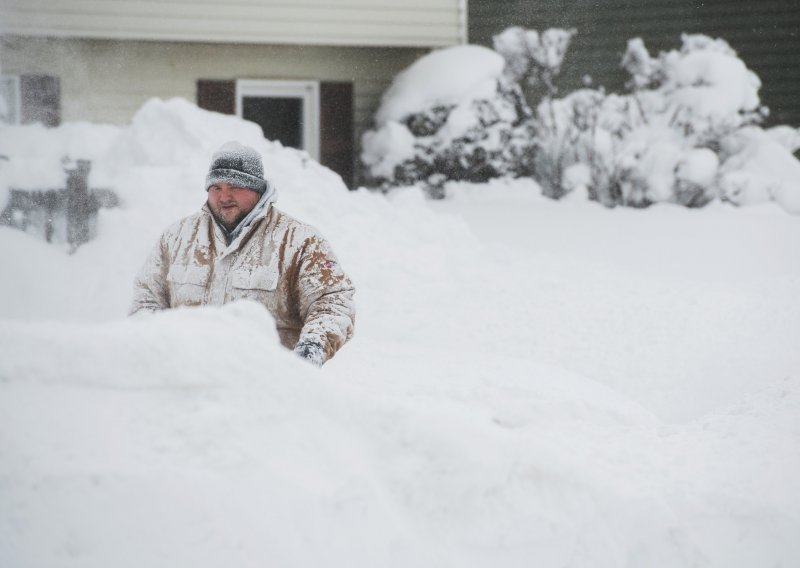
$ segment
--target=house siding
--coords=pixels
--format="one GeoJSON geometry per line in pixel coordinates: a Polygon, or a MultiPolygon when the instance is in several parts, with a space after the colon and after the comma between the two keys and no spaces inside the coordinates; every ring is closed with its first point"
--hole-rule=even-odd
{"type": "Polygon", "coordinates": [[[218,44],[50,38],[5,37],[0,42],[4,74],[32,74],[53,76],[60,78],[62,119],[68,121],[82,120],[118,124],[127,123],[144,102],[153,97],[169,98],[177,96],[196,102],[198,79],[258,79],[344,81],[352,82],[354,91],[354,126],[356,141],[371,124],[382,94],[396,74],[428,51],[423,49],[218,44]]]}
{"type": "Polygon", "coordinates": [[[207,42],[363,46],[421,46],[428,47],[454,45],[465,42],[465,0],[305,0],[294,2],[287,0],[233,0],[226,2],[207,0],[169,0],[143,2],[132,0],[3,0],[0,10],[0,31],[8,35],[207,42]]]}
{"type": "Polygon", "coordinates": [[[797,62],[797,55],[800,51],[800,11],[797,0],[763,0],[759,2],[737,2],[730,0],[608,0],[603,2],[588,0],[561,1],[543,0],[469,0],[469,42],[491,46],[492,36],[513,25],[540,30],[552,27],[574,28],[578,31],[569,50],[558,85],[563,92],[582,86],[587,75],[591,77],[593,85],[616,91],[623,89],[627,76],[619,66],[628,38],[642,37],[651,54],[680,47],[680,33],[700,33],[725,39],[762,81],[761,100],[771,110],[766,125],[785,124],[800,126],[800,66],[797,62]]]}

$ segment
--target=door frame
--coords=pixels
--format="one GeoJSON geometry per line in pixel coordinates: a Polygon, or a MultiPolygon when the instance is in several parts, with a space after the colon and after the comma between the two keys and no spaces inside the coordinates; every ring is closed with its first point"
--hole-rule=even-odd
{"type": "Polygon", "coordinates": [[[6,109],[6,115],[3,117],[8,125],[18,125],[22,123],[22,112],[21,105],[22,101],[21,90],[21,80],[19,75],[0,75],[0,81],[3,85],[0,88],[0,96],[5,96],[4,101],[6,109]]]}
{"type": "Polygon", "coordinates": [[[319,161],[320,157],[320,86],[319,81],[278,80],[238,79],[236,83],[235,94],[235,114],[242,119],[243,103],[243,97],[299,98],[303,101],[302,130],[303,149],[315,160],[319,161]]]}

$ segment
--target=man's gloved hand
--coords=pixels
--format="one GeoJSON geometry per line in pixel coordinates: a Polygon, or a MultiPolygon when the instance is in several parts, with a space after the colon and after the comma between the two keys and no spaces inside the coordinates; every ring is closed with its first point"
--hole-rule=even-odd
{"type": "Polygon", "coordinates": [[[318,367],[322,366],[325,361],[325,353],[323,345],[319,341],[311,339],[305,339],[298,342],[294,349],[295,353],[318,367]]]}

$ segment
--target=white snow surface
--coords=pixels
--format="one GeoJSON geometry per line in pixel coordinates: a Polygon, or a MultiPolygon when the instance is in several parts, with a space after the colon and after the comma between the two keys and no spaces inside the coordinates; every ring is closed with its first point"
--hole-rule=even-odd
{"type": "MultiPolygon", "coordinates": [[[[54,130],[27,128],[0,131],[0,152],[38,164],[43,177],[60,175],[59,155],[95,158],[92,183],[117,190],[123,207],[101,211],[97,238],[72,254],[23,233],[0,226],[0,563],[3,567],[342,566],[740,567],[800,565],[800,294],[800,220],[771,202],[739,209],[719,202],[697,211],[675,206],[609,210],[581,199],[547,201],[529,179],[445,187],[452,199],[430,203],[413,187],[384,196],[364,190],[348,193],[339,178],[301,153],[261,139],[257,126],[176,100],[148,102],[125,129],[70,124],[54,130]],[[164,226],[202,206],[203,182],[212,152],[226,140],[238,140],[260,151],[284,211],[315,225],[327,236],[358,289],[356,337],[320,371],[280,348],[270,315],[260,305],[245,303],[125,318],[134,275],[164,226]]],[[[688,178],[710,175],[713,163],[701,155],[685,165],[688,178]]]]}
{"type": "Polygon", "coordinates": [[[725,150],[732,155],[724,164],[721,182],[724,193],[737,203],[750,203],[774,200],[791,213],[800,214],[800,162],[786,147],[767,132],[755,127],[741,129],[724,140],[725,150]]]}
{"type": "Polygon", "coordinates": [[[455,105],[462,101],[489,97],[495,93],[497,80],[502,74],[505,63],[503,57],[492,49],[475,45],[462,45],[436,50],[419,59],[396,77],[383,97],[381,105],[376,114],[376,121],[379,127],[391,120],[399,122],[411,114],[427,110],[438,105],[455,105]]]}
{"type": "Polygon", "coordinates": [[[393,178],[395,166],[414,157],[415,145],[415,139],[412,133],[405,125],[395,121],[389,121],[379,129],[365,132],[362,137],[362,145],[364,149],[361,154],[361,158],[364,164],[369,167],[373,175],[393,178]]]}

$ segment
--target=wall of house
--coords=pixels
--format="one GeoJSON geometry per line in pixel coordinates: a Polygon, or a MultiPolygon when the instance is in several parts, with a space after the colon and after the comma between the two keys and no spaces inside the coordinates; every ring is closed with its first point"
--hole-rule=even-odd
{"type": "Polygon", "coordinates": [[[582,86],[587,75],[591,77],[593,85],[606,87],[610,91],[621,90],[627,77],[619,66],[628,38],[642,37],[651,54],[680,47],[680,33],[700,33],[725,39],[746,63],[762,79],[761,100],[771,111],[767,124],[788,124],[800,127],[800,11],[797,0],[761,0],[757,2],[725,0],[560,0],[469,0],[469,42],[491,46],[492,36],[513,25],[540,30],[551,27],[576,28],[577,32],[567,56],[559,85],[564,91],[582,86]]]}
{"type": "Polygon", "coordinates": [[[324,45],[439,46],[463,43],[465,36],[465,0],[305,0],[298,2],[283,0],[164,0],[145,2],[126,0],[4,0],[0,6],[0,23],[3,33],[12,35],[211,42],[324,45]]]}
{"type": "Polygon", "coordinates": [[[125,124],[146,100],[153,97],[169,98],[178,96],[196,102],[197,79],[264,79],[352,81],[354,86],[355,136],[358,141],[362,132],[369,127],[382,95],[395,75],[428,51],[420,48],[388,48],[255,45],[15,37],[0,38],[0,57],[4,74],[38,74],[55,76],[60,79],[61,99],[61,121],[81,120],[125,124]]]}

